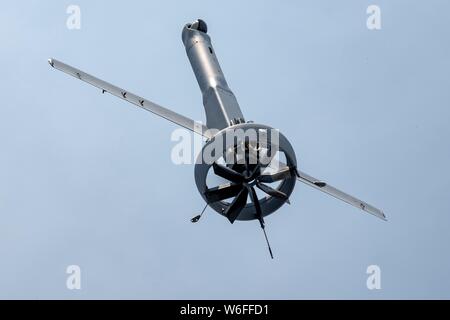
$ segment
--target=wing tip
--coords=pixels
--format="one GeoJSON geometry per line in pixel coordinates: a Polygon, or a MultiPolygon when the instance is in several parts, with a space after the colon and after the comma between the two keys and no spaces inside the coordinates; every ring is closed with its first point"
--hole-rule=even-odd
{"type": "Polygon", "coordinates": [[[386,216],[383,211],[379,210],[378,212],[368,212],[371,213],[377,217],[384,221],[388,221],[387,217],[386,216]]]}
{"type": "Polygon", "coordinates": [[[365,204],[361,202],[360,205],[360,207],[362,210],[367,212],[385,221],[389,221],[388,220],[384,212],[381,210],[369,205],[365,204]]]}

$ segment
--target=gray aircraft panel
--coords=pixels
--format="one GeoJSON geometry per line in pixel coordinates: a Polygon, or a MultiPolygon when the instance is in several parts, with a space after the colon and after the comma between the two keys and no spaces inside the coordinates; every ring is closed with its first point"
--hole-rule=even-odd
{"type": "Polygon", "coordinates": [[[297,179],[302,182],[308,185],[326,193],[334,197],[354,206],[367,212],[383,220],[387,220],[385,215],[383,211],[369,204],[346,193],[332,186],[305,173],[301,171],[298,171],[299,176],[297,179]]]}
{"type": "MultiPolygon", "coordinates": [[[[358,208],[375,216],[383,220],[388,221],[383,211],[363,201],[340,190],[330,185],[322,180],[315,178],[304,172],[297,170],[298,175],[297,180],[305,184],[314,188],[330,195],[334,197],[358,208]]],[[[278,171],[289,170],[285,163],[279,162],[277,167],[278,171]]],[[[273,167],[272,163],[270,166],[273,167]]]]}
{"type": "Polygon", "coordinates": [[[80,70],[55,59],[49,59],[48,61],[51,66],[70,75],[94,86],[102,90],[103,93],[107,92],[155,114],[174,123],[201,135],[208,139],[209,139],[213,136],[206,126],[202,124],[152,102],[134,94],[84,72],[80,70]]]}

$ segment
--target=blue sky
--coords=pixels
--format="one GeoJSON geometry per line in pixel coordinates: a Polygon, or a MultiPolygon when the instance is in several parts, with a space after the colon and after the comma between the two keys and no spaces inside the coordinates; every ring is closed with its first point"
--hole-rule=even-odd
{"type": "Polygon", "coordinates": [[[106,1],[28,1],[3,3],[0,13],[0,35],[2,103],[0,109],[0,298],[135,298],[139,299],[222,298],[290,299],[303,298],[371,299],[390,298],[450,298],[450,201],[449,140],[450,98],[450,26],[448,1],[310,1],[196,1],[182,2],[168,1],[113,3],[106,1]],[[384,209],[389,221],[382,221],[299,183],[291,198],[292,206],[285,206],[266,220],[276,259],[270,260],[257,222],[230,223],[210,209],[201,222],[193,226],[188,220],[204,206],[194,184],[193,165],[174,165],[170,159],[174,125],[50,68],[46,58],[54,57],[197,120],[204,120],[201,96],[181,41],[181,30],[184,24],[200,17],[207,21],[215,50],[230,85],[238,99],[246,119],[280,128],[294,146],[300,169],[384,209]],[[382,29],[374,32],[366,29],[366,8],[373,3],[381,7],[382,29]],[[66,7],[72,3],[81,7],[81,30],[66,29],[66,7]],[[373,264],[380,265],[382,290],[366,289],[366,267],[373,264]],[[82,290],[66,289],[66,266],[80,265],[82,290]]]}

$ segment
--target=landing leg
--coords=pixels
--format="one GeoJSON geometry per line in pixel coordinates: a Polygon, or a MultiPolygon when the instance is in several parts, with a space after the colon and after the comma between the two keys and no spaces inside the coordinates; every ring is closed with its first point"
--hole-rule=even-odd
{"type": "Polygon", "coordinates": [[[194,223],[198,222],[202,216],[208,206],[208,204],[206,204],[201,213],[201,214],[196,216],[191,219],[191,222],[194,223]]]}
{"type": "Polygon", "coordinates": [[[265,223],[263,217],[260,217],[259,219],[260,225],[263,231],[268,248],[270,255],[272,259],[274,258],[273,255],[271,247],[265,230],[265,223]]]}

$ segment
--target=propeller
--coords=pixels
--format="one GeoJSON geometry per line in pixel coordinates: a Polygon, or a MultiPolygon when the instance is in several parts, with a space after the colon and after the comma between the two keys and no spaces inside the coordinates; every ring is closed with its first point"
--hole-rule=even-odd
{"type": "Polygon", "coordinates": [[[281,199],[289,203],[288,196],[284,193],[265,184],[280,181],[290,177],[295,174],[294,170],[288,167],[284,167],[275,173],[267,174],[262,174],[260,163],[254,164],[249,163],[250,157],[249,144],[245,145],[244,163],[236,163],[230,166],[224,165],[214,162],[212,167],[215,174],[229,181],[229,183],[217,186],[218,187],[208,188],[204,193],[208,203],[212,203],[234,197],[234,198],[224,213],[232,224],[238,218],[241,211],[246,207],[249,193],[257,215],[262,217],[260,202],[256,195],[255,186],[262,191],[270,196],[281,199]]]}
{"type": "Polygon", "coordinates": [[[256,184],[257,187],[264,192],[270,195],[271,196],[279,198],[285,200],[288,204],[289,202],[289,200],[286,194],[278,190],[274,189],[269,186],[257,181],[256,184]]]}
{"type": "MultiPolygon", "coordinates": [[[[247,204],[248,197],[249,197],[255,209],[255,213],[258,220],[263,231],[271,258],[273,259],[273,253],[266,232],[260,201],[255,190],[255,186],[262,191],[272,197],[284,200],[285,202],[289,203],[289,199],[286,194],[265,184],[276,182],[289,178],[295,174],[297,170],[288,167],[284,167],[276,172],[269,174],[262,174],[261,165],[259,162],[256,164],[250,164],[250,148],[248,142],[245,145],[244,163],[237,163],[228,166],[214,162],[212,166],[215,174],[229,181],[228,183],[207,189],[204,193],[208,204],[234,197],[229,206],[225,209],[224,214],[232,224],[233,224],[247,204]]],[[[233,159],[236,161],[236,155],[233,159]]]]}
{"type": "Polygon", "coordinates": [[[244,186],[238,195],[237,195],[231,204],[227,209],[225,212],[225,214],[231,223],[235,223],[234,222],[237,218],[242,210],[245,206],[247,202],[248,193],[248,189],[244,186]]]}

